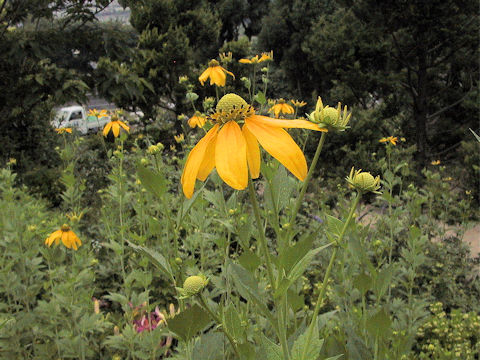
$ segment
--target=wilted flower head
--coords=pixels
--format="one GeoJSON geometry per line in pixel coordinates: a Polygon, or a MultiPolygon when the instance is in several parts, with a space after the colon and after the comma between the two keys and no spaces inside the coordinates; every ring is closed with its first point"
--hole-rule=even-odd
{"type": "Polygon", "coordinates": [[[299,101],[297,100],[293,99],[289,101],[297,108],[304,107],[307,103],[303,101],[299,101]]]}
{"type": "Polygon", "coordinates": [[[380,187],[380,176],[374,177],[368,172],[364,172],[360,169],[355,171],[353,166],[349,175],[346,180],[350,185],[359,191],[363,193],[369,192],[373,192],[378,194],[381,193],[377,191],[380,187]]]}
{"type": "Polygon", "coordinates": [[[213,58],[209,63],[209,67],[200,75],[199,80],[203,87],[205,81],[210,77],[210,85],[214,84],[220,87],[225,86],[226,82],[226,74],[228,74],[235,78],[234,74],[228,71],[220,65],[218,61],[213,58]]]}
{"type": "Polygon", "coordinates": [[[82,244],[78,237],[71,229],[67,224],[63,224],[60,229],[54,232],[45,240],[45,244],[50,247],[54,241],[57,246],[61,240],[64,245],[68,248],[72,248],[76,251],[82,244]]]}
{"type": "Polygon", "coordinates": [[[259,55],[256,55],[250,58],[251,59],[245,58],[243,58],[239,60],[240,63],[247,64],[255,64],[260,63],[266,61],[273,60],[273,51],[272,51],[268,53],[262,53],[262,54],[259,58],[259,55]]]}
{"type": "Polygon", "coordinates": [[[198,127],[203,128],[206,122],[206,118],[200,113],[197,111],[194,116],[191,117],[188,121],[188,125],[192,128],[198,127]]]}
{"type": "Polygon", "coordinates": [[[278,99],[280,100],[277,100],[276,104],[269,109],[269,112],[273,112],[275,116],[276,117],[277,117],[281,114],[294,114],[294,110],[292,106],[286,103],[287,102],[283,99],[278,99]]]}
{"type": "Polygon", "coordinates": [[[346,129],[351,116],[347,111],[347,106],[345,106],[342,113],[341,103],[339,101],[337,108],[332,108],[328,106],[328,105],[324,107],[321,99],[319,96],[316,106],[315,111],[308,115],[308,117],[312,122],[317,123],[319,127],[327,129],[329,131],[343,131],[346,129]]]}

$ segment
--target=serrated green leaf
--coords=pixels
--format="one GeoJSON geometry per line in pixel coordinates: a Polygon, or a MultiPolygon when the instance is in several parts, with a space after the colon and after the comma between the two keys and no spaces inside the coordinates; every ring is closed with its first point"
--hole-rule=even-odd
{"type": "Polygon", "coordinates": [[[260,338],[261,340],[262,345],[262,349],[264,353],[263,356],[266,356],[266,360],[283,360],[283,357],[281,347],[273,342],[262,334],[260,338]]]}
{"type": "Polygon", "coordinates": [[[326,218],[327,228],[330,233],[338,237],[340,236],[343,229],[344,223],[340,220],[330,215],[326,215],[326,218]]]}
{"type": "Polygon", "coordinates": [[[260,257],[253,252],[249,250],[243,252],[241,256],[238,258],[238,262],[246,269],[250,271],[252,271],[256,270],[261,263],[261,261],[260,257]]]}
{"type": "Polygon", "coordinates": [[[361,293],[363,296],[372,286],[372,278],[366,274],[362,273],[353,278],[353,286],[358,289],[361,293]]]}
{"type": "Polygon", "coordinates": [[[147,257],[162,273],[174,282],[174,277],[170,265],[163,255],[153,250],[140,246],[134,244],[128,241],[127,240],[128,245],[136,251],[142,255],[147,257]]]}
{"type": "Polygon", "coordinates": [[[391,328],[391,320],[386,311],[382,308],[375,313],[367,319],[366,323],[366,327],[367,331],[375,337],[380,336],[386,337],[389,335],[391,328]]]}
{"type": "Polygon", "coordinates": [[[241,325],[241,320],[235,307],[231,302],[225,310],[223,316],[223,322],[226,329],[228,333],[232,335],[235,340],[239,343],[244,343],[244,333],[245,333],[244,329],[241,325]]]}
{"type": "Polygon", "coordinates": [[[293,345],[292,349],[291,360],[315,360],[319,357],[320,353],[324,340],[319,338],[319,333],[317,324],[315,324],[313,330],[311,338],[309,343],[307,346],[308,327],[306,328],[304,333],[297,338],[293,345]]]}
{"type": "Polygon", "coordinates": [[[142,184],[148,191],[160,199],[166,191],[166,181],[163,174],[148,169],[139,163],[137,166],[137,173],[142,184]]]}
{"type": "Polygon", "coordinates": [[[260,91],[254,96],[254,100],[258,102],[260,105],[264,105],[266,102],[266,98],[264,93],[260,91]]]}
{"type": "Polygon", "coordinates": [[[211,321],[209,314],[204,310],[196,304],[191,307],[180,313],[173,318],[168,321],[168,327],[172,332],[176,334],[185,341],[189,341],[191,339],[199,332],[205,328],[211,321]]]}

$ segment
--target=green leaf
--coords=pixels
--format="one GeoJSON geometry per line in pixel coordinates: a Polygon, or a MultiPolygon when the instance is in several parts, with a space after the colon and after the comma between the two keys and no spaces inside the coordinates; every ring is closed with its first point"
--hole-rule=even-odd
{"type": "Polygon", "coordinates": [[[139,164],[137,166],[137,173],[142,184],[147,190],[160,199],[166,191],[167,187],[166,186],[166,181],[163,175],[159,173],[146,168],[143,165],[139,164]]]}
{"type": "Polygon", "coordinates": [[[343,354],[339,354],[341,355],[335,355],[337,356],[330,357],[324,360],[336,360],[342,357],[343,356],[345,355],[343,354]]]}
{"type": "Polygon", "coordinates": [[[305,256],[296,263],[287,277],[288,281],[287,283],[283,283],[282,286],[278,287],[275,293],[275,297],[281,297],[288,289],[305,271],[310,264],[314,257],[322,250],[332,245],[331,243],[325,245],[309,251],[305,255],[305,256]]]}
{"type": "Polygon", "coordinates": [[[245,331],[241,324],[241,320],[235,307],[231,302],[227,307],[223,315],[223,322],[227,332],[231,334],[235,340],[239,343],[244,343],[244,337],[245,331]]]}
{"type": "Polygon", "coordinates": [[[264,105],[266,102],[267,101],[264,93],[260,91],[254,96],[254,100],[258,102],[260,105],[264,105]]]}
{"type": "Polygon", "coordinates": [[[378,274],[375,279],[374,284],[375,296],[376,294],[377,299],[381,299],[386,292],[386,291],[391,283],[391,280],[394,274],[394,272],[396,268],[393,263],[389,265],[387,265],[378,272],[378,274]]]}
{"type": "Polygon", "coordinates": [[[339,237],[340,236],[343,229],[344,223],[340,220],[332,216],[328,215],[326,215],[327,228],[329,232],[337,237],[339,237]]]}
{"type": "Polygon", "coordinates": [[[283,360],[283,357],[281,347],[273,342],[262,334],[260,338],[262,343],[262,349],[264,352],[263,356],[266,356],[266,360],[283,360]]]}
{"type": "Polygon", "coordinates": [[[134,244],[128,241],[127,240],[128,245],[134,249],[135,251],[148,258],[162,273],[174,282],[175,281],[170,265],[163,255],[153,250],[140,246],[134,244]]]}
{"type": "Polygon", "coordinates": [[[299,260],[303,258],[308,251],[312,249],[314,238],[313,234],[305,237],[292,246],[288,246],[281,251],[279,258],[279,264],[285,271],[288,274],[292,268],[299,260]]]}
{"type": "Polygon", "coordinates": [[[249,250],[243,252],[241,256],[238,258],[238,262],[246,269],[250,271],[252,271],[256,270],[261,263],[261,260],[258,255],[257,255],[253,252],[249,250]]]}
{"type": "Polygon", "coordinates": [[[180,313],[173,318],[168,321],[168,328],[177,335],[185,341],[189,341],[191,339],[199,332],[205,328],[211,321],[209,314],[204,310],[196,304],[191,307],[180,313]]]}
{"type": "Polygon", "coordinates": [[[391,319],[383,308],[380,309],[374,314],[367,319],[366,324],[366,330],[370,333],[375,337],[380,336],[386,337],[389,335],[391,328],[391,319]]]}
{"type": "Polygon", "coordinates": [[[222,333],[214,332],[209,332],[209,333],[201,335],[199,341],[196,342],[193,351],[193,360],[222,360],[224,357],[223,351],[225,338],[222,333]]]}
{"type": "Polygon", "coordinates": [[[358,289],[361,293],[363,296],[370,288],[371,290],[372,282],[372,278],[366,274],[362,273],[353,278],[353,283],[354,287],[358,289]]]}
{"type": "Polygon", "coordinates": [[[293,345],[292,349],[291,360],[315,360],[319,357],[320,353],[324,340],[319,338],[319,332],[317,324],[315,324],[313,330],[311,339],[309,344],[307,346],[306,342],[309,327],[306,328],[304,333],[297,338],[293,345]]]}

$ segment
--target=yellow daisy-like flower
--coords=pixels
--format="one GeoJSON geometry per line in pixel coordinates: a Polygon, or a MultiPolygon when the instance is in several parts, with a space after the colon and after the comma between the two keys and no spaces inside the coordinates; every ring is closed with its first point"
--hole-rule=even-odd
{"type": "Polygon", "coordinates": [[[90,109],[88,113],[88,116],[94,116],[98,118],[107,117],[108,115],[108,114],[107,110],[104,109],[99,111],[96,109],[90,109]]]}
{"type": "Polygon", "coordinates": [[[254,55],[256,56],[249,58],[251,59],[245,58],[243,58],[239,60],[240,63],[245,64],[255,64],[260,63],[266,61],[272,60],[273,58],[273,51],[272,51],[268,53],[262,53],[262,54],[259,58],[259,55],[254,55]]]}
{"type": "Polygon", "coordinates": [[[71,133],[72,133],[72,129],[70,128],[56,128],[55,130],[58,134],[71,133]]]}
{"type": "Polygon", "coordinates": [[[432,161],[431,164],[432,165],[436,166],[439,165],[440,165],[441,161],[439,160],[434,160],[436,161],[432,161]]]}
{"type": "Polygon", "coordinates": [[[290,105],[286,103],[284,99],[279,99],[276,104],[269,109],[269,112],[273,112],[276,118],[277,117],[282,113],[283,114],[294,114],[294,108],[290,105]]]}
{"type": "Polygon", "coordinates": [[[300,101],[292,99],[292,100],[289,101],[294,105],[294,106],[298,108],[303,107],[307,104],[306,102],[302,101],[300,101]]]}
{"type": "Polygon", "coordinates": [[[204,181],[215,167],[223,181],[233,188],[239,190],[245,189],[248,184],[249,172],[252,178],[259,178],[261,160],[259,144],[299,179],[303,181],[307,174],[307,166],[304,154],[295,142],[284,128],[302,128],[320,131],[325,131],[314,124],[305,120],[281,120],[255,114],[253,107],[249,106],[244,99],[235,94],[228,94],[221,98],[216,107],[216,113],[210,117],[215,124],[190,152],[186,161],[181,180],[185,196],[190,199],[193,195],[196,179],[204,181]]]}
{"type": "Polygon", "coordinates": [[[72,248],[76,251],[82,244],[81,240],[78,237],[71,229],[67,224],[63,224],[60,229],[54,232],[45,240],[45,244],[50,247],[54,241],[57,246],[61,240],[64,245],[68,248],[72,248]]]}
{"type": "Polygon", "coordinates": [[[203,87],[205,81],[210,77],[210,85],[214,84],[220,87],[225,86],[226,80],[226,74],[228,74],[235,78],[234,74],[228,71],[224,67],[220,66],[218,61],[213,59],[209,63],[209,67],[200,75],[199,80],[203,87]]]}
{"type": "Polygon", "coordinates": [[[176,135],[174,135],[174,138],[177,143],[181,143],[184,142],[185,138],[183,133],[176,135]]]}
{"type": "Polygon", "coordinates": [[[112,115],[111,120],[110,122],[106,124],[103,130],[103,135],[106,137],[110,131],[110,129],[113,133],[115,137],[118,137],[120,133],[120,128],[122,128],[129,133],[130,127],[120,120],[119,119],[117,115],[112,115]]]}
{"type": "Polygon", "coordinates": [[[203,128],[206,122],[206,118],[199,113],[197,111],[194,116],[191,117],[188,121],[188,125],[192,128],[198,127],[203,128]]]}
{"type": "Polygon", "coordinates": [[[398,138],[397,137],[389,136],[390,137],[386,137],[379,140],[380,143],[390,143],[395,146],[398,140],[398,138]]]}

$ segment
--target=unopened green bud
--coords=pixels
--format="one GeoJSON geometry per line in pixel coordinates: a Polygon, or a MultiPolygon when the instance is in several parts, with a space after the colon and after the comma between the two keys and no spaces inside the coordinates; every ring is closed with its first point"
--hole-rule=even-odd
{"type": "Polygon", "coordinates": [[[322,128],[325,128],[329,131],[343,131],[349,126],[347,126],[352,113],[348,114],[347,107],[346,105],[342,111],[341,103],[339,101],[337,108],[333,108],[328,106],[328,105],[324,107],[321,99],[319,96],[316,106],[315,111],[308,115],[309,120],[317,124],[322,128]]]}
{"type": "Polygon", "coordinates": [[[176,257],[178,258],[175,258],[175,262],[177,265],[181,265],[183,262],[181,258],[180,257],[176,257]]]}
{"type": "Polygon", "coordinates": [[[208,279],[203,275],[198,275],[196,276],[191,276],[186,279],[183,286],[184,295],[186,296],[190,296],[195,295],[201,292],[201,291],[208,283],[208,279]]]}
{"type": "Polygon", "coordinates": [[[362,193],[369,192],[380,193],[377,191],[380,187],[380,177],[378,176],[374,178],[369,172],[362,172],[361,169],[355,171],[353,166],[349,175],[346,180],[350,185],[362,193]]]}

